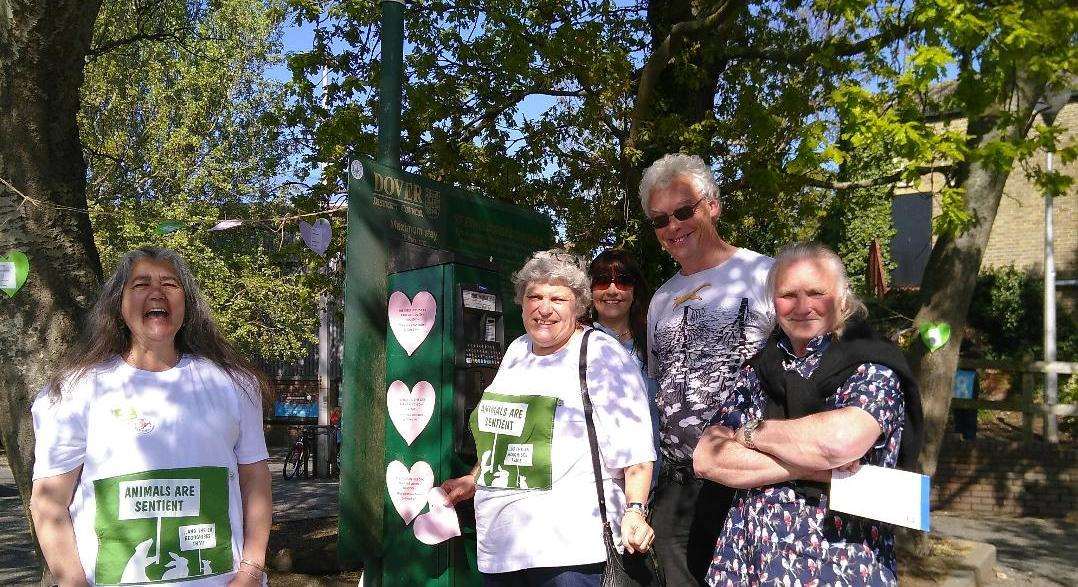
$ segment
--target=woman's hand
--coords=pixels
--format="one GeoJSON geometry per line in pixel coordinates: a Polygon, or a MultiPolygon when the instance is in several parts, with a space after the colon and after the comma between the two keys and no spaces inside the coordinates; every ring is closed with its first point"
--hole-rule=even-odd
{"type": "Polygon", "coordinates": [[[655,533],[640,510],[634,509],[627,509],[623,515],[621,527],[621,532],[625,548],[628,553],[647,552],[651,547],[654,541],[655,533]]]}
{"type": "Polygon", "coordinates": [[[458,503],[472,498],[476,491],[476,479],[474,474],[469,474],[464,476],[447,480],[441,484],[441,488],[446,492],[449,504],[454,505],[458,503]]]}

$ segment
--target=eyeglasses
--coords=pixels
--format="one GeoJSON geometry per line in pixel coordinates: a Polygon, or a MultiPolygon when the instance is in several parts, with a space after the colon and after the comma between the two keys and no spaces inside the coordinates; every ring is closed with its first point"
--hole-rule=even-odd
{"type": "Polygon", "coordinates": [[[680,221],[685,221],[691,218],[695,213],[696,208],[706,198],[702,197],[691,205],[687,205],[677,208],[670,214],[662,214],[647,218],[654,229],[660,229],[666,227],[670,222],[670,215],[680,221]]]}
{"type": "Polygon", "coordinates": [[[592,289],[606,289],[613,283],[617,289],[624,291],[634,287],[634,282],[631,276],[625,273],[616,272],[597,273],[592,279],[592,289]]]}

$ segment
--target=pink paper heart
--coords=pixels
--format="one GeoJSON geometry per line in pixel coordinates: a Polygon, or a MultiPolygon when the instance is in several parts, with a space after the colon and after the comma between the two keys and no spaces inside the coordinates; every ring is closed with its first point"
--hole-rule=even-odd
{"type": "Polygon", "coordinates": [[[434,474],[430,465],[424,461],[418,461],[408,469],[402,462],[394,460],[388,465],[386,471],[386,484],[392,503],[406,525],[413,521],[427,502],[427,496],[433,486],[434,474]]]}
{"type": "Polygon", "coordinates": [[[408,296],[401,291],[394,291],[390,297],[388,307],[388,316],[390,328],[399,343],[410,357],[420,345],[434,326],[437,309],[437,304],[434,298],[429,292],[421,291],[416,294],[414,300],[409,301],[408,296]]]}
{"type": "Polygon", "coordinates": [[[330,243],[332,231],[331,226],[328,220],[324,218],[319,218],[315,222],[310,224],[304,221],[299,222],[301,236],[306,245],[318,255],[323,256],[330,243]]]}
{"type": "Polygon", "coordinates": [[[441,487],[435,487],[428,494],[429,511],[416,517],[413,531],[417,539],[428,545],[434,545],[454,537],[461,536],[461,531],[458,516],[453,505],[449,505],[447,495],[441,487]]]}
{"type": "Polygon", "coordinates": [[[430,420],[435,407],[436,394],[432,385],[426,381],[419,381],[410,391],[404,382],[396,379],[389,387],[386,394],[389,416],[394,426],[409,446],[426,427],[430,420]]]}

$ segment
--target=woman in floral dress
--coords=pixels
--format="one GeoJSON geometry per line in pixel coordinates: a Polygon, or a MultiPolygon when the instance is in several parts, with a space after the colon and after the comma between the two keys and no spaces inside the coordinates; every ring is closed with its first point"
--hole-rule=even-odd
{"type": "Polygon", "coordinates": [[[894,534],[885,523],[830,511],[826,487],[834,469],[856,470],[862,463],[885,467],[909,466],[919,453],[922,416],[917,386],[899,349],[876,336],[860,319],[865,307],[851,292],[842,262],[830,249],[818,244],[796,244],[781,251],[767,279],[779,326],[765,348],[742,368],[737,381],[695,450],[694,465],[697,475],[739,489],[724,525],[708,575],[709,585],[895,585],[894,534]]]}

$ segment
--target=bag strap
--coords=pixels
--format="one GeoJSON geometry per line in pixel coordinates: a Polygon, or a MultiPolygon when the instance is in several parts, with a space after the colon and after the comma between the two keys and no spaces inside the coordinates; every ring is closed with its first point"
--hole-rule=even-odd
{"type": "Polygon", "coordinates": [[[595,329],[589,329],[584,332],[580,347],[579,372],[581,392],[585,418],[588,435],[595,482],[600,514],[603,527],[603,537],[608,553],[614,549],[612,533],[608,519],[597,439],[593,417],[593,408],[588,389],[587,378],[587,352],[589,338],[595,329]]]}

